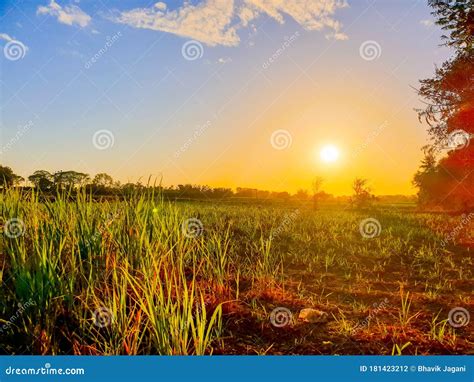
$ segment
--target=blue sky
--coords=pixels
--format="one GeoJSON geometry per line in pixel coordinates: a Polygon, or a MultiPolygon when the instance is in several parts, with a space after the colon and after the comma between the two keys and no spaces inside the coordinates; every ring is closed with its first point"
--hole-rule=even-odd
{"type": "Polygon", "coordinates": [[[364,176],[370,179],[375,190],[381,193],[411,193],[410,183],[428,136],[413,111],[420,104],[413,89],[419,80],[432,74],[435,63],[441,64],[451,52],[439,46],[441,32],[433,22],[425,1],[357,1],[315,0],[299,7],[288,1],[266,0],[166,2],[128,1],[45,1],[3,1],[0,6],[0,44],[4,47],[13,40],[22,43],[21,58],[12,60],[4,53],[1,57],[1,162],[26,177],[38,168],[53,171],[74,169],[92,174],[106,172],[123,182],[162,174],[165,184],[194,183],[233,187],[244,186],[278,190],[308,188],[314,175],[320,174],[326,178],[328,190],[335,193],[349,193],[351,177],[364,176]],[[339,164],[329,167],[314,160],[314,151],[326,143],[336,144],[343,155],[339,164]],[[291,136],[291,147],[277,151],[269,142],[273,131],[286,130],[291,136]],[[194,44],[199,56],[193,60],[182,50],[186,43],[194,44]],[[96,133],[104,130],[107,148],[97,149],[96,133]],[[361,52],[365,42],[375,49],[375,57],[364,58],[361,52]]]}

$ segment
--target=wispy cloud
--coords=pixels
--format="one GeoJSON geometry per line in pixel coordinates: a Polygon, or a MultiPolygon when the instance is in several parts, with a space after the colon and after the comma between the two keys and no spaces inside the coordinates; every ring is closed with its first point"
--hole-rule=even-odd
{"type": "Polygon", "coordinates": [[[68,25],[77,25],[81,27],[86,27],[91,22],[91,17],[76,5],[71,4],[63,7],[56,2],[55,0],[51,0],[48,6],[39,6],[37,10],[37,15],[49,15],[57,18],[58,22],[68,25]]]}
{"type": "Polygon", "coordinates": [[[339,32],[334,32],[326,34],[326,38],[331,39],[342,41],[343,41],[348,39],[348,37],[345,33],[339,32]]]}
{"type": "Polygon", "coordinates": [[[434,24],[435,23],[431,20],[429,19],[425,19],[420,21],[420,24],[428,28],[432,27],[434,24]]]}
{"type": "Polygon", "coordinates": [[[326,27],[337,33],[341,33],[341,25],[333,16],[337,10],[348,6],[346,1],[340,0],[315,0],[311,1],[287,0],[244,0],[244,7],[249,7],[257,18],[260,14],[265,13],[269,15],[279,22],[283,23],[285,14],[291,17],[305,29],[310,30],[321,30],[326,27]]]}
{"type": "Polygon", "coordinates": [[[113,21],[134,27],[162,31],[197,40],[211,46],[221,45],[226,46],[235,46],[239,44],[240,39],[237,33],[239,29],[249,26],[251,22],[263,15],[269,16],[280,23],[284,23],[286,15],[291,17],[306,30],[319,30],[328,29],[327,37],[342,40],[348,37],[341,31],[342,25],[333,17],[337,10],[347,6],[346,0],[226,0],[205,0],[195,5],[186,2],[179,8],[170,10],[165,2],[158,2],[153,7],[145,8],[137,8],[121,12],[112,18],[113,21]]]}
{"type": "Polygon", "coordinates": [[[0,33],[0,40],[3,40],[7,42],[8,43],[15,43],[20,44],[23,48],[25,54],[28,50],[28,48],[26,45],[19,41],[9,35],[5,33],[0,33]]]}
{"type": "Polygon", "coordinates": [[[212,46],[218,45],[233,46],[238,44],[239,40],[235,27],[231,26],[234,10],[234,4],[233,0],[221,1],[223,0],[208,0],[196,5],[192,5],[186,2],[181,8],[174,10],[168,10],[166,4],[162,2],[158,2],[152,8],[140,8],[134,9],[120,13],[115,19],[115,21],[135,27],[162,31],[197,40],[212,46]]]}
{"type": "Polygon", "coordinates": [[[217,63],[222,64],[226,64],[232,62],[232,59],[229,57],[220,57],[217,61],[217,63]]]}
{"type": "Polygon", "coordinates": [[[14,39],[12,37],[5,33],[0,33],[0,39],[3,40],[8,41],[6,42],[14,41],[14,39]]]}

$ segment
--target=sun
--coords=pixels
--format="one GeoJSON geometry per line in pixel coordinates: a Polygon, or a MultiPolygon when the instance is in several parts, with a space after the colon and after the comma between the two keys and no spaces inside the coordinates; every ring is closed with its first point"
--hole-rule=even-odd
{"type": "Polygon", "coordinates": [[[340,155],[340,151],[339,150],[336,146],[332,145],[327,145],[322,148],[320,152],[320,156],[321,160],[327,163],[331,163],[337,161],[340,155]]]}

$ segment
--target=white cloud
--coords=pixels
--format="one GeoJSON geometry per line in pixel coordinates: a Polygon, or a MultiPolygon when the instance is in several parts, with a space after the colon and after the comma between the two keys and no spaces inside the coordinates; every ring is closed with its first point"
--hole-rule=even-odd
{"type": "Polygon", "coordinates": [[[14,41],[14,39],[12,37],[5,33],[0,33],[0,39],[7,41],[7,42],[14,41]]]}
{"type": "Polygon", "coordinates": [[[347,7],[346,1],[340,0],[295,0],[291,1],[285,0],[244,0],[245,5],[260,12],[268,14],[280,23],[284,23],[284,14],[289,15],[304,28],[308,30],[320,30],[326,27],[333,30],[336,33],[340,33],[341,24],[332,17],[338,9],[347,7]]]}
{"type": "Polygon", "coordinates": [[[220,57],[217,61],[217,63],[222,64],[226,64],[232,62],[232,59],[229,57],[220,57]]]}
{"type": "Polygon", "coordinates": [[[255,8],[247,6],[243,5],[245,6],[240,7],[239,11],[238,12],[238,16],[241,20],[242,26],[247,26],[250,22],[251,21],[258,17],[259,13],[258,12],[255,8]]]}
{"type": "Polygon", "coordinates": [[[39,6],[37,10],[37,14],[42,15],[49,15],[57,18],[58,22],[68,25],[72,25],[76,24],[81,27],[86,27],[91,22],[91,17],[77,6],[75,5],[70,5],[63,7],[58,4],[55,0],[50,0],[49,5],[45,6],[39,6]]]}
{"type": "Polygon", "coordinates": [[[25,45],[9,35],[5,33],[0,33],[0,40],[3,40],[9,42],[17,42],[21,43],[22,47],[23,45],[26,51],[29,49],[25,45]]]}
{"type": "Polygon", "coordinates": [[[331,32],[333,33],[326,34],[325,38],[326,37],[328,39],[332,39],[336,40],[343,41],[348,39],[348,37],[345,33],[339,32],[331,32]]]}
{"type": "Polygon", "coordinates": [[[219,45],[233,46],[239,44],[239,39],[236,33],[236,29],[231,26],[234,10],[234,4],[233,0],[207,0],[197,5],[192,5],[186,2],[181,8],[174,10],[168,10],[166,4],[162,2],[156,3],[152,8],[138,8],[123,12],[114,21],[135,27],[162,31],[172,33],[177,35],[194,39],[205,43],[211,46],[219,45]]]}
{"type": "Polygon", "coordinates": [[[425,19],[420,21],[420,24],[428,28],[432,27],[434,24],[435,23],[431,20],[429,19],[425,19]]]}
{"type": "Polygon", "coordinates": [[[186,1],[180,8],[170,10],[162,0],[149,8],[138,8],[122,12],[112,19],[116,22],[126,24],[134,27],[162,31],[197,40],[212,46],[218,45],[235,46],[239,44],[240,40],[237,31],[242,28],[250,26],[250,22],[262,15],[268,15],[280,23],[284,23],[285,16],[291,17],[306,30],[315,30],[330,29],[326,37],[341,40],[347,39],[346,35],[341,31],[342,25],[333,17],[337,10],[347,6],[346,0],[204,0],[194,6],[186,1]]]}

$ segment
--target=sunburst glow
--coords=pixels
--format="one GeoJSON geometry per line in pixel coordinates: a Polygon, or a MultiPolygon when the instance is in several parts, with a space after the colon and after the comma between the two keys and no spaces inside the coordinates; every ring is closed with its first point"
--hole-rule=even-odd
{"type": "Polygon", "coordinates": [[[327,163],[331,163],[336,161],[339,159],[340,153],[339,149],[335,146],[331,145],[327,145],[322,148],[320,152],[320,156],[321,160],[327,163]]]}

